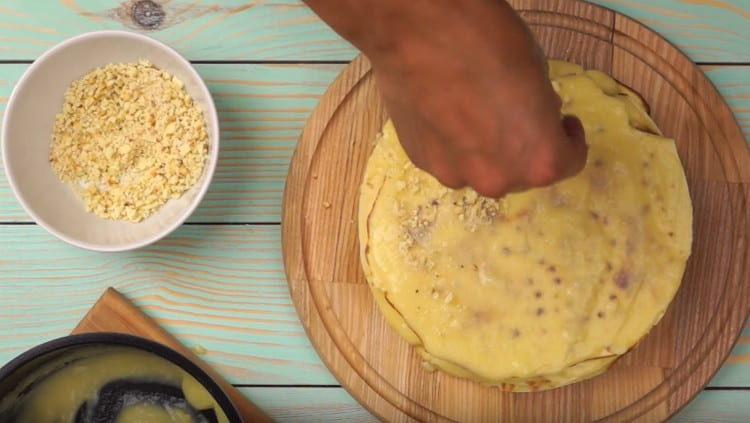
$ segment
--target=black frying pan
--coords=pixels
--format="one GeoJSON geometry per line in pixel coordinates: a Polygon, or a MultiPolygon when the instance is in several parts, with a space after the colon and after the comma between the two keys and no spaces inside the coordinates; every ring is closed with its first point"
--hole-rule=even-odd
{"type": "MultiPolygon", "coordinates": [[[[96,346],[120,346],[133,348],[154,354],[180,367],[203,385],[223,411],[230,422],[243,422],[238,412],[224,391],[202,370],[194,363],[175,351],[163,345],[139,337],[115,333],[91,333],[63,337],[39,345],[21,354],[0,369],[0,403],[2,403],[27,376],[45,363],[80,349],[96,346]]],[[[126,393],[131,396],[146,395],[157,396],[167,403],[180,400],[181,389],[142,381],[120,381],[105,385],[100,392],[99,401],[104,403],[99,406],[99,418],[93,420],[99,422],[114,421],[118,409],[104,410],[126,393]],[[109,417],[101,418],[109,412],[109,417]]],[[[0,410],[0,423],[4,423],[11,419],[0,410]]],[[[212,421],[211,415],[200,415],[201,421],[212,421]]],[[[81,421],[91,421],[91,417],[80,416],[81,421]]],[[[16,397],[22,396],[28,392],[19,392],[16,397]]]]}

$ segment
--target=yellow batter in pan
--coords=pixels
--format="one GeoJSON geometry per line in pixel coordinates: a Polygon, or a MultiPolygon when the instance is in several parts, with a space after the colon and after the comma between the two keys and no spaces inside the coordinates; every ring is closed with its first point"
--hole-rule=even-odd
{"type": "Polygon", "coordinates": [[[549,187],[509,195],[500,200],[483,198],[471,189],[453,190],[445,188],[431,176],[413,166],[400,145],[393,124],[387,122],[369,161],[361,189],[359,211],[360,248],[362,265],[380,310],[398,333],[416,348],[428,367],[435,367],[452,374],[518,391],[550,389],[600,374],[618,357],[634,346],[660,319],[679,286],[690,250],[692,235],[692,209],[684,173],[673,141],[662,137],[640,97],[605,74],[563,62],[550,62],[550,79],[563,101],[563,114],[579,116],[586,130],[589,153],[585,169],[578,175],[549,187]]]}

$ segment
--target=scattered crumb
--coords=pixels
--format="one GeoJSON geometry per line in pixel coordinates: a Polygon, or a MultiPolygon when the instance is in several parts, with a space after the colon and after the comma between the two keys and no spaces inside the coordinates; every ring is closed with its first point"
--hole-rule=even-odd
{"type": "Polygon", "coordinates": [[[323,207],[323,208],[327,209],[331,207],[331,203],[326,201],[322,203],[323,207]]]}
{"type": "Polygon", "coordinates": [[[430,372],[434,372],[436,369],[434,365],[427,361],[422,361],[421,363],[421,367],[426,371],[430,372]]]}
{"type": "Polygon", "coordinates": [[[200,345],[196,345],[191,348],[192,352],[196,354],[197,355],[204,355],[208,352],[207,349],[200,345]]]}

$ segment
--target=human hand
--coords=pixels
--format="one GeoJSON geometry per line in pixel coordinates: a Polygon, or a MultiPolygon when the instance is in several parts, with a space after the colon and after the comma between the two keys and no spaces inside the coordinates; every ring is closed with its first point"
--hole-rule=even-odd
{"type": "Polygon", "coordinates": [[[376,3],[369,9],[358,10],[362,2],[346,0],[348,20],[329,22],[357,45],[371,60],[377,82],[404,149],[415,164],[433,175],[443,184],[454,189],[469,185],[484,196],[499,197],[507,193],[550,184],[579,172],[585,164],[587,150],[583,127],[577,118],[560,116],[561,104],[548,79],[546,61],[533,36],[523,22],[505,2],[476,0],[464,2],[420,0],[376,3]],[[371,28],[351,25],[358,12],[371,21],[371,28]]]}

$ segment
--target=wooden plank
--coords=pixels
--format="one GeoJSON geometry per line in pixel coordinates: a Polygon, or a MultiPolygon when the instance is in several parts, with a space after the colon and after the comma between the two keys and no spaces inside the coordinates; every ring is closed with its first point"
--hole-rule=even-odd
{"type": "Polygon", "coordinates": [[[202,357],[233,383],[256,384],[332,384],[336,383],[320,361],[309,343],[291,303],[281,263],[279,226],[184,226],[171,236],[155,245],[138,251],[114,254],[95,253],[71,247],[57,240],[35,225],[0,225],[0,363],[5,363],[24,350],[42,342],[69,333],[108,286],[115,287],[188,347],[207,351],[202,357]]]}
{"type": "Polygon", "coordinates": [[[589,0],[592,2],[612,9],[634,18],[655,30],[681,49],[695,62],[750,62],[750,51],[746,48],[750,39],[750,14],[745,0],[589,0]]]}
{"type": "Polygon", "coordinates": [[[303,388],[291,387],[250,387],[248,388],[239,388],[241,392],[248,396],[254,403],[259,404],[276,422],[297,422],[301,423],[330,422],[377,422],[378,420],[357,403],[342,387],[309,387],[303,388]]]}
{"type": "MultiPolygon", "coordinates": [[[[190,222],[280,222],[281,197],[290,160],[305,121],[320,96],[344,65],[196,65],[197,69],[206,79],[217,103],[222,127],[222,145],[219,165],[212,187],[190,222]]],[[[750,66],[708,66],[704,69],[732,108],[746,135],[750,140],[750,66]]],[[[4,173],[0,171],[0,222],[30,222],[10,191],[4,173]]],[[[0,111],[4,110],[5,104],[15,83],[28,65],[0,65],[0,111]]]]}
{"type": "Polygon", "coordinates": [[[702,66],[701,68],[715,85],[732,110],[747,139],[750,140],[750,66],[702,66]]]}
{"type": "Polygon", "coordinates": [[[678,423],[697,423],[701,422],[724,423],[746,423],[750,417],[750,391],[746,390],[739,390],[737,391],[704,391],[700,394],[673,418],[671,422],[678,423]]]}
{"type": "MultiPolygon", "coordinates": [[[[235,416],[247,422],[267,423],[271,421],[266,414],[250,401],[232,385],[227,382],[214,368],[199,358],[195,352],[184,345],[147,315],[128,299],[115,289],[110,287],[101,296],[74,329],[70,334],[117,333],[131,335],[154,341],[172,349],[188,359],[205,372],[229,398],[239,415],[235,416]]],[[[227,416],[231,419],[236,418],[227,416]]]]}
{"type": "MultiPolygon", "coordinates": [[[[141,30],[171,45],[191,59],[210,60],[351,60],[356,54],[355,49],[336,35],[298,0],[231,0],[199,2],[189,0],[157,1],[164,4],[164,22],[156,29],[144,31],[136,25],[125,5],[132,5],[133,1],[99,0],[4,0],[0,10],[0,60],[19,59],[32,59],[59,41],[83,32],[102,29],[141,30]]],[[[679,46],[694,60],[705,62],[750,62],[750,51],[746,47],[750,39],[750,13],[746,10],[744,0],[592,0],[592,2],[611,8],[640,20],[679,46]]]]}
{"type": "MultiPolygon", "coordinates": [[[[239,389],[253,401],[258,404],[277,422],[376,422],[377,420],[357,403],[343,388],[324,388],[253,387],[239,389]]],[[[671,420],[674,423],[712,422],[717,423],[745,423],[750,415],[750,391],[704,391],[671,420]]]]}
{"type": "Polygon", "coordinates": [[[747,325],[729,357],[717,374],[711,381],[710,386],[715,387],[750,387],[750,325],[747,325]]]}
{"type": "MultiPolygon", "coordinates": [[[[343,65],[258,65],[234,64],[230,65],[196,65],[197,69],[205,79],[215,99],[219,112],[222,138],[218,168],[209,192],[191,220],[195,222],[279,222],[281,209],[281,194],[290,160],[301,130],[310,112],[343,65]]],[[[9,188],[4,172],[0,172],[0,222],[30,221],[14,197],[9,188]]],[[[13,87],[28,65],[0,65],[0,111],[4,109],[13,87]]]]}
{"type": "Polygon", "coordinates": [[[133,5],[137,0],[3,0],[0,6],[0,59],[34,59],[44,51],[63,40],[81,33],[98,30],[127,30],[143,32],[168,44],[192,60],[348,60],[356,54],[354,48],[336,34],[299,1],[271,0],[216,0],[206,1],[184,0],[158,0],[150,3],[162,5],[163,18],[139,19],[153,27],[145,30],[133,16],[133,5]]]}
{"type": "MultiPolygon", "coordinates": [[[[275,225],[221,226],[185,225],[166,239],[143,250],[115,254],[95,253],[71,247],[57,240],[36,225],[0,225],[0,366],[26,349],[44,341],[67,334],[108,286],[114,286],[189,347],[206,351],[202,358],[212,364],[234,384],[333,384],[337,383],[320,361],[309,343],[291,303],[282,265],[279,227],[275,225]]],[[[710,386],[750,386],[750,329],[746,328],[744,335],[725,366],[710,386]]]]}

